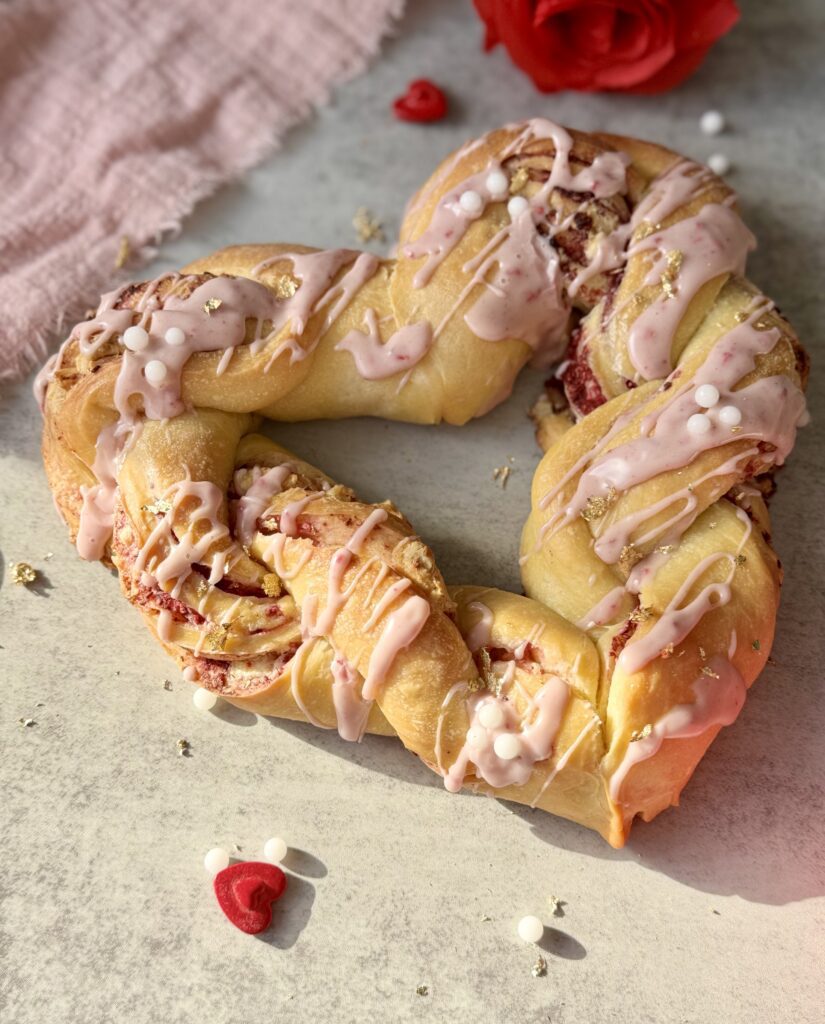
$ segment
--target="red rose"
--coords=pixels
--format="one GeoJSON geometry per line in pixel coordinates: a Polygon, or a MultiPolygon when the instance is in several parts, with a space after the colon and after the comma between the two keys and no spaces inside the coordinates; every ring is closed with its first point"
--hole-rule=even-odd
{"type": "Polygon", "coordinates": [[[653,93],[669,89],[682,81],[698,67],[710,46],[736,23],[740,14],[733,0],[473,0],[486,26],[486,49],[503,42],[515,64],[528,73],[540,90],[547,92],[568,89],[587,91],[616,90],[653,93]]]}

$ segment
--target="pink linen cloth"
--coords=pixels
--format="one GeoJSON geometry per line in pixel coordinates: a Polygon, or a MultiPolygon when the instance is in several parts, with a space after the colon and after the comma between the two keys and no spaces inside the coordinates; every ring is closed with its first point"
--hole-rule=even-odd
{"type": "Polygon", "coordinates": [[[113,282],[122,237],[129,239],[130,269],[149,256],[162,231],[175,228],[198,200],[261,160],[278,143],[285,131],[327,98],[331,86],[362,71],[402,8],[404,0],[12,0],[0,4],[0,379],[20,375],[45,357],[48,337],[64,320],[73,321],[113,282]]]}

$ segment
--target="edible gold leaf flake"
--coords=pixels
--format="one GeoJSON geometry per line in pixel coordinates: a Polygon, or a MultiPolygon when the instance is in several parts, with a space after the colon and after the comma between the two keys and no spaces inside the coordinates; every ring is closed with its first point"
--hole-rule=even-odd
{"type": "Polygon", "coordinates": [[[701,646],[698,647],[698,652],[702,660],[706,660],[707,658],[706,652],[704,648],[701,646]]]}
{"type": "Polygon", "coordinates": [[[374,240],[383,242],[385,238],[382,224],[367,207],[360,207],[356,212],[352,222],[358,238],[362,242],[366,242],[374,240]]]}
{"type": "Polygon", "coordinates": [[[262,585],[264,593],[267,597],[273,598],[278,597],[281,592],[280,578],[274,573],[266,573],[263,578],[262,585]]]}
{"type": "Polygon", "coordinates": [[[526,167],[520,167],[511,178],[509,188],[510,195],[515,195],[521,191],[529,182],[529,173],[526,167]]]}
{"type": "Polygon", "coordinates": [[[760,651],[761,647],[761,642],[757,639],[752,642],[751,646],[754,651],[760,651]]]}
{"type": "Polygon", "coordinates": [[[581,512],[581,516],[585,521],[590,522],[600,518],[605,515],[608,509],[616,501],[616,491],[614,487],[610,487],[605,495],[601,496],[592,496],[588,499],[584,508],[581,512]]]}
{"type": "Polygon", "coordinates": [[[29,563],[23,562],[19,562],[10,564],[10,574],[14,584],[27,586],[34,583],[37,579],[38,575],[37,571],[29,563]]]}
{"type": "Polygon", "coordinates": [[[499,482],[499,483],[503,490],[506,487],[507,481],[511,473],[511,468],[506,465],[494,468],[492,475],[493,479],[499,482]]]}
{"type": "Polygon", "coordinates": [[[178,752],[178,756],[184,757],[185,756],[190,756],[191,745],[187,739],[182,738],[177,741],[176,745],[178,752]]]}
{"type": "Polygon", "coordinates": [[[279,300],[286,300],[292,297],[297,291],[297,281],[289,274],[279,275],[273,282],[271,286],[279,300]]]}
{"type": "Polygon", "coordinates": [[[547,964],[545,958],[539,954],[531,970],[532,977],[544,977],[547,973],[547,964]]]}
{"type": "Polygon", "coordinates": [[[223,303],[221,299],[216,297],[209,297],[203,304],[203,311],[209,316],[220,308],[223,303]]]}
{"type": "Polygon", "coordinates": [[[740,310],[735,313],[734,318],[737,323],[744,323],[748,318],[748,314],[745,310],[740,310]]]}
{"type": "Polygon", "coordinates": [[[638,606],[631,614],[629,618],[631,622],[642,623],[651,618],[652,614],[652,609],[648,606],[638,606]]]}
{"type": "Polygon", "coordinates": [[[129,238],[125,235],[120,237],[119,246],[114,263],[114,269],[122,269],[127,262],[131,253],[131,248],[129,238]]]}
{"type": "Polygon", "coordinates": [[[142,509],[153,514],[166,514],[172,511],[173,505],[168,499],[160,498],[152,503],[142,506],[142,509]]]}
{"type": "Polygon", "coordinates": [[[665,660],[672,657],[674,649],[674,644],[670,643],[663,648],[660,653],[660,657],[665,660]]]}
{"type": "Polygon", "coordinates": [[[643,729],[631,731],[630,742],[636,742],[647,738],[652,732],[652,725],[648,723],[643,726],[643,729]]]}
{"type": "Polygon", "coordinates": [[[479,665],[480,675],[484,686],[495,693],[500,688],[501,684],[492,669],[492,661],[489,653],[486,648],[479,649],[479,665]]]}
{"type": "Polygon", "coordinates": [[[677,250],[671,250],[666,255],[666,268],[660,279],[662,288],[667,298],[673,298],[677,294],[676,283],[683,261],[683,253],[677,250]]]}
{"type": "Polygon", "coordinates": [[[261,524],[264,528],[278,533],[279,527],[279,523],[280,521],[278,517],[269,517],[261,520],[261,524]]]}
{"type": "Polygon", "coordinates": [[[425,984],[421,984],[416,987],[416,994],[420,996],[427,996],[429,993],[429,987],[425,984]]]}
{"type": "Polygon", "coordinates": [[[220,624],[210,629],[206,636],[206,642],[211,650],[223,650],[226,644],[229,632],[229,626],[220,624]]]}
{"type": "Polygon", "coordinates": [[[658,546],[655,550],[657,553],[665,555],[670,554],[674,549],[674,545],[670,544],[658,546]]]}
{"type": "Polygon", "coordinates": [[[737,566],[743,566],[747,560],[746,556],[742,554],[735,555],[734,561],[737,566]]]}
{"type": "Polygon", "coordinates": [[[619,555],[618,564],[621,571],[628,573],[643,556],[634,545],[628,544],[623,547],[619,555]]]}
{"type": "Polygon", "coordinates": [[[720,675],[708,666],[703,666],[701,670],[702,674],[708,677],[718,679],[720,675]]]}

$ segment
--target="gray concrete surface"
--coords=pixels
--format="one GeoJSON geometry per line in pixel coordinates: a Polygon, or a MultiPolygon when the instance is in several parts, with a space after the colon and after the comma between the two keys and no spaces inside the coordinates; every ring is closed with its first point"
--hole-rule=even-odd
{"type": "MultiPolygon", "coordinates": [[[[539,96],[499,52],[483,59],[469,3],[416,2],[370,74],[338,91],[333,104],[290,136],[285,148],[244,180],[204,204],[160,255],[171,266],[228,242],[277,239],[329,245],[354,244],[350,221],[357,206],[368,205],[394,230],[404,200],[440,157],[468,135],[529,114],[649,137],[701,158],[720,148],[731,157],[747,220],[760,238],[751,273],[790,316],[815,357],[810,396],[815,425],[803,432],[774,504],[775,534],[787,571],[775,656],[734,727],[723,732],[675,810],[638,829],[621,853],[574,825],[487,799],[446,796],[437,781],[394,743],[373,738],[356,748],[309,727],[269,722],[229,709],[203,716],[106,571],[77,559],[54,513],[38,457],[39,422],[27,387],[5,388],[0,409],[2,533],[0,759],[0,1017],[9,1024],[349,1022],[471,1022],[805,1024],[823,1019],[822,945],[825,883],[823,812],[823,439],[823,145],[822,4],[744,2],[745,18],[689,84],[665,97],[539,96]],[[275,833],[300,850],[287,864],[292,876],[271,932],[257,940],[240,934],[221,917],[200,861],[208,847],[236,843],[249,858],[275,833]],[[386,113],[389,99],[420,75],[432,75],[450,90],[454,112],[444,124],[421,128],[396,123],[386,113]],[[534,953],[515,939],[514,921],[529,912],[548,922],[546,978],[531,977],[534,953]],[[21,559],[32,561],[48,580],[36,593],[9,584],[6,564],[21,559]],[[732,130],[714,141],[699,135],[697,117],[711,105],[725,111],[732,130]],[[565,899],[564,917],[551,918],[549,895],[565,899]],[[177,757],[177,738],[189,738],[193,756],[177,757]]],[[[432,543],[448,579],[517,586],[515,551],[536,455],[525,413],[538,381],[527,376],[506,408],[460,431],[370,423],[290,427],[277,436],[369,496],[395,499],[432,543]],[[505,493],[490,480],[491,469],[513,454],[516,470],[505,493]]]]}

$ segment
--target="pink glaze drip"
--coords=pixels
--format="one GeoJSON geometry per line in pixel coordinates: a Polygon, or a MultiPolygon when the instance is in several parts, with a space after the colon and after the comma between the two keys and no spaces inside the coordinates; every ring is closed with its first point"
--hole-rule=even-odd
{"type": "Polygon", "coordinates": [[[238,502],[235,526],[237,536],[240,542],[247,546],[251,544],[257,531],[257,522],[270,505],[272,498],[282,490],[284,482],[295,470],[288,462],[269,469],[256,477],[250,487],[238,502]]]}
{"type": "Polygon", "coordinates": [[[365,732],[373,701],[363,700],[358,690],[364,680],[340,652],[335,652],[331,667],[333,679],[332,690],[332,697],[336,715],[338,733],[345,740],[352,742],[360,742],[365,732]]]}
{"type": "Polygon", "coordinates": [[[567,765],[576,751],[590,732],[596,728],[601,727],[601,719],[597,716],[593,716],[580,731],[572,743],[565,752],[557,761],[553,768],[548,772],[545,780],[534,799],[530,803],[530,807],[536,807],[545,793],[556,777],[567,765]]]}
{"type": "Polygon", "coordinates": [[[103,557],[112,532],[115,499],[117,494],[116,466],[136,437],[137,427],[122,431],[120,422],[103,427],[97,439],[92,470],[99,483],[87,487],[81,484],[80,491],[82,502],[76,541],[76,548],[81,558],[88,560],[97,560],[103,557]]]}
{"type": "Polygon", "coordinates": [[[452,766],[444,776],[445,788],[452,792],[460,791],[469,764],[475,765],[475,774],[494,788],[525,784],[531,776],[535,764],[551,756],[560,725],[569,699],[569,690],[565,682],[557,676],[550,676],[530,702],[523,718],[519,717],[511,700],[505,696],[496,697],[487,693],[471,693],[467,699],[467,707],[470,719],[468,737],[452,766]],[[517,733],[521,742],[521,754],[510,760],[504,760],[495,753],[494,745],[496,738],[505,733],[517,733]],[[503,713],[503,724],[494,728],[483,727],[478,718],[482,706],[497,704],[503,713]],[[477,742],[471,741],[470,736],[477,737],[477,742]],[[527,721],[534,711],[536,717],[527,721]]]}
{"type": "Polygon", "coordinates": [[[720,657],[712,657],[708,665],[718,678],[701,674],[692,685],[696,699],[694,703],[675,706],[654,724],[648,736],[629,743],[624,756],[610,778],[609,791],[612,800],[619,801],[623,782],[633,766],[656,755],[665,741],[698,737],[713,727],[730,725],[735,721],[744,703],[746,692],[746,686],[740,674],[730,662],[720,657]]]}
{"type": "Polygon", "coordinates": [[[491,634],[494,617],[491,608],[479,601],[473,601],[468,605],[468,609],[479,613],[479,618],[466,634],[465,641],[470,651],[474,652],[490,643],[491,634]]]}
{"type": "Polygon", "coordinates": [[[601,626],[611,621],[618,611],[626,595],[625,586],[617,586],[610,591],[576,623],[577,627],[583,630],[588,630],[594,627],[601,626]]]}
{"type": "Polygon", "coordinates": [[[422,597],[415,595],[408,598],[401,607],[390,615],[371,654],[361,696],[368,700],[374,699],[385,682],[400,651],[410,646],[419,635],[430,615],[430,604],[422,597]]]}
{"type": "Polygon", "coordinates": [[[323,495],[323,490],[310,493],[287,504],[279,515],[279,532],[289,537],[294,538],[298,536],[298,517],[310,503],[323,495]]]}
{"type": "Polygon", "coordinates": [[[671,226],[641,239],[630,247],[627,258],[646,253],[652,254],[652,262],[643,284],[650,286],[658,284],[668,269],[668,253],[681,253],[682,262],[674,281],[672,295],[661,294],[634,320],[628,335],[628,355],[641,378],[649,380],[665,377],[672,368],[671,349],[675,334],[691,302],[703,285],[722,274],[741,273],[744,269],[747,253],[755,247],[755,240],[738,215],[726,205],[708,204],[694,217],[679,221],[671,226]]]}
{"type": "Polygon", "coordinates": [[[381,380],[412,368],[427,354],[434,340],[431,325],[424,321],[407,325],[396,330],[386,342],[382,342],[375,310],[367,309],[364,319],[367,333],[356,330],[351,331],[335,346],[337,351],[346,351],[352,354],[358,374],[366,380],[381,380]]]}
{"type": "Polygon", "coordinates": [[[402,578],[391,585],[376,604],[363,628],[366,631],[372,628],[380,619],[386,611],[398,598],[403,593],[412,585],[410,579],[402,578]]]}

